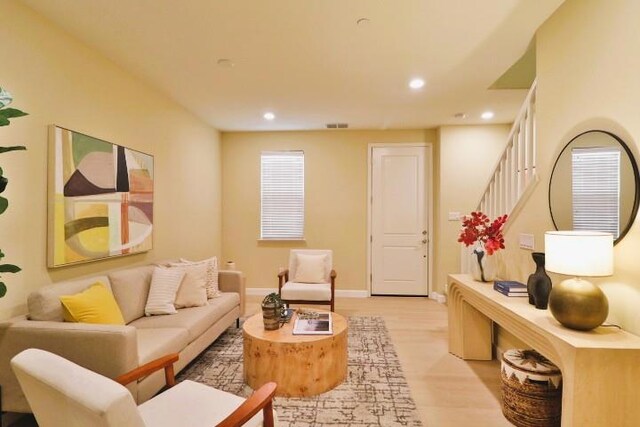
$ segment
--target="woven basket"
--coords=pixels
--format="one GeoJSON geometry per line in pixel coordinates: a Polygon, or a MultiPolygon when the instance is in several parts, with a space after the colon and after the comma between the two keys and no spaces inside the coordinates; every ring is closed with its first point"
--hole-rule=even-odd
{"type": "Polygon", "coordinates": [[[548,360],[533,350],[518,350],[514,349],[506,351],[503,355],[501,372],[502,384],[502,410],[505,417],[517,427],[561,427],[561,412],[562,390],[560,370],[548,360]]]}

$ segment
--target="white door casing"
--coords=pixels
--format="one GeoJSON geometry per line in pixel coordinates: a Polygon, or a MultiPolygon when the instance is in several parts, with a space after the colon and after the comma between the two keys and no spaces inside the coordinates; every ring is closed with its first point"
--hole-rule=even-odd
{"type": "Polygon", "coordinates": [[[429,290],[430,251],[431,171],[431,146],[426,144],[403,145],[396,144],[386,146],[370,145],[370,238],[369,245],[370,261],[369,265],[371,293],[375,295],[427,295],[429,290]]]}

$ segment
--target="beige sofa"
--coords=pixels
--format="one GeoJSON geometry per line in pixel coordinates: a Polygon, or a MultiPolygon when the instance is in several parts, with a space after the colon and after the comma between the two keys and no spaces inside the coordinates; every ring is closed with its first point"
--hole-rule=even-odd
{"type": "MultiPolygon", "coordinates": [[[[10,359],[23,350],[29,348],[40,348],[57,354],[91,370],[112,378],[168,353],[179,353],[180,358],[175,367],[177,373],[181,370],[239,318],[244,310],[244,277],[240,271],[219,271],[220,296],[209,300],[207,306],[179,309],[177,314],[145,317],[144,312],[154,264],[111,272],[104,276],[97,276],[45,286],[34,292],[28,298],[28,314],[0,323],[0,379],[2,411],[19,412],[32,412],[10,367],[10,359]],[[111,289],[124,317],[126,325],[104,325],[64,322],[59,296],[80,292],[98,280],[111,289]]],[[[146,401],[162,388],[164,381],[163,372],[158,372],[127,387],[139,404],[146,401]]]]}

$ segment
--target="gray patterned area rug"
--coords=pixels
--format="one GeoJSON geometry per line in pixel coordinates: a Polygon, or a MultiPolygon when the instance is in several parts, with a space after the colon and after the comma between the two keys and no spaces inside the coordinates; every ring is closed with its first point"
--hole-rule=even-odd
{"type": "MultiPolygon", "coordinates": [[[[337,426],[352,427],[403,426],[418,427],[422,426],[417,410],[383,319],[379,317],[350,317],[348,336],[348,375],[343,384],[328,392],[315,397],[295,398],[275,397],[274,404],[281,427],[314,427],[337,426]]],[[[242,330],[230,328],[177,377],[179,381],[187,379],[203,383],[240,396],[248,396],[253,390],[243,382],[243,353],[242,330]]]]}

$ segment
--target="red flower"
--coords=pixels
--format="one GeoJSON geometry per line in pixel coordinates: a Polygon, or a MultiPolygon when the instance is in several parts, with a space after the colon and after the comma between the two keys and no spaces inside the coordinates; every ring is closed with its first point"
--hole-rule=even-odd
{"type": "Polygon", "coordinates": [[[463,216],[462,229],[459,237],[458,242],[464,243],[467,247],[478,241],[482,243],[489,256],[499,250],[505,248],[504,239],[502,232],[503,227],[507,220],[508,216],[504,215],[498,217],[492,222],[483,212],[471,212],[470,216],[463,216]]]}

